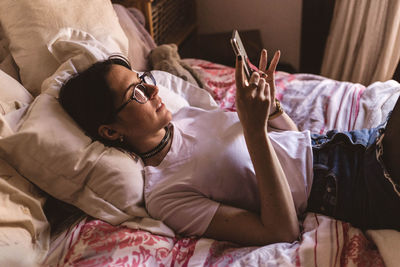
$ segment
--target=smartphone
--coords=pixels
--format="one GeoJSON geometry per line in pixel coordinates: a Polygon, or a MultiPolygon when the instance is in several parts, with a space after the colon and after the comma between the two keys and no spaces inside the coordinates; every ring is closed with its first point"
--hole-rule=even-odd
{"type": "Polygon", "coordinates": [[[251,68],[250,62],[248,58],[247,54],[242,42],[238,31],[237,30],[233,30],[232,37],[230,41],[234,52],[236,56],[241,55],[244,62],[244,71],[247,78],[247,80],[249,80],[251,75],[254,71],[253,68],[251,68]]]}

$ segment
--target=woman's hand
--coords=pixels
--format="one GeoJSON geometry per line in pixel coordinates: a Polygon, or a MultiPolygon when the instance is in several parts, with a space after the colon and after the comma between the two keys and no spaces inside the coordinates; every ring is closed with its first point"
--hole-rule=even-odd
{"type": "Polygon", "coordinates": [[[270,111],[271,102],[273,102],[271,99],[270,85],[266,81],[258,72],[254,72],[251,77],[248,83],[246,79],[243,68],[243,59],[239,56],[236,61],[236,69],[235,74],[237,91],[236,92],[236,101],[237,113],[245,131],[255,130],[256,131],[264,131],[270,111]]]}
{"type": "Polygon", "coordinates": [[[264,78],[268,84],[270,88],[270,95],[271,103],[270,107],[269,114],[273,113],[276,109],[275,99],[276,95],[275,78],[275,74],[276,68],[280,58],[280,54],[281,54],[279,50],[275,52],[274,56],[268,68],[267,67],[268,63],[267,56],[267,49],[262,49],[259,64],[259,71],[260,77],[264,78]]]}

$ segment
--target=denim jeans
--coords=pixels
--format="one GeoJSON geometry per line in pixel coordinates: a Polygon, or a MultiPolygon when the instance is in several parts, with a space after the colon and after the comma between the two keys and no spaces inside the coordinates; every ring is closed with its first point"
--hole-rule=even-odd
{"type": "Polygon", "coordinates": [[[396,193],[391,182],[384,175],[384,166],[376,159],[377,139],[384,133],[384,123],[376,128],[346,132],[330,131],[323,135],[312,134],[314,173],[313,183],[308,202],[308,211],[320,213],[349,223],[362,229],[395,229],[400,230],[400,197],[396,193]]]}

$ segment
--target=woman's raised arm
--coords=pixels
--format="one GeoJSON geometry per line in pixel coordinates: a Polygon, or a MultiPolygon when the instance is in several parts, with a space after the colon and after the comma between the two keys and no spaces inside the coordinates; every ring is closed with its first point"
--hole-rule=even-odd
{"type": "Polygon", "coordinates": [[[299,227],[295,208],[289,186],[282,168],[265,129],[269,114],[271,100],[270,93],[270,87],[264,78],[260,78],[259,73],[253,73],[249,84],[245,82],[243,70],[243,61],[239,58],[236,63],[236,83],[237,87],[236,102],[239,117],[244,130],[244,135],[246,143],[256,174],[260,196],[260,215],[241,209],[221,204],[204,235],[208,237],[225,240],[247,245],[263,245],[278,242],[293,242],[299,236],[299,227]]]}

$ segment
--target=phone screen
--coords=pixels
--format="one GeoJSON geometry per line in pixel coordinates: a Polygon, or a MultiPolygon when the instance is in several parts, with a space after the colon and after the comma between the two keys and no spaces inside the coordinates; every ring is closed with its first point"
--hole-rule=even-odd
{"type": "Polygon", "coordinates": [[[241,55],[243,60],[244,60],[244,71],[248,81],[251,75],[254,70],[251,67],[250,62],[248,58],[247,54],[242,42],[239,34],[237,30],[233,30],[231,41],[232,47],[236,56],[241,55]]]}

